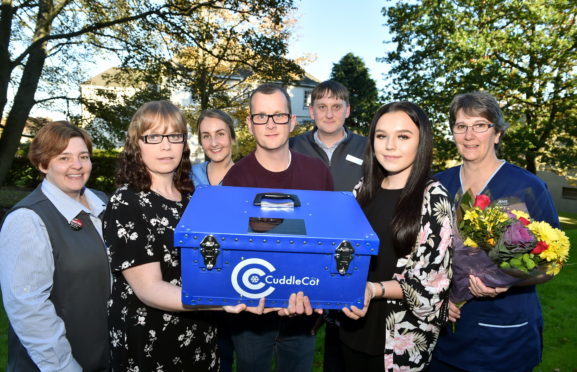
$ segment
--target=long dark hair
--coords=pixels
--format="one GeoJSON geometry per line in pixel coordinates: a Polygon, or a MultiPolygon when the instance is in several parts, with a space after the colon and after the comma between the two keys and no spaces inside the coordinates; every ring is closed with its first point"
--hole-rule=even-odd
{"type": "MultiPolygon", "coordinates": [[[[170,102],[166,101],[154,101],[143,104],[134,115],[129,125],[124,148],[119,157],[119,165],[116,177],[116,182],[118,186],[127,184],[137,191],[146,191],[150,189],[151,185],[151,177],[142,159],[140,148],[138,142],[143,133],[149,129],[160,123],[166,128],[173,128],[181,133],[187,135],[187,126],[186,121],[180,110],[170,102]]],[[[174,185],[182,194],[191,193],[194,189],[190,175],[191,166],[190,159],[190,150],[185,140],[183,150],[182,159],[174,174],[174,185]]]]}
{"type": "Polygon", "coordinates": [[[388,175],[386,171],[375,158],[374,142],[377,122],[385,113],[402,112],[407,114],[419,129],[419,142],[415,159],[408,179],[395,208],[394,216],[391,222],[392,239],[396,251],[399,256],[405,256],[411,252],[416,242],[420,226],[424,193],[427,183],[431,181],[430,174],[432,155],[433,137],[431,124],[425,112],[416,104],[409,102],[394,102],[385,105],[378,109],[372,120],[369,133],[369,141],[365,151],[363,166],[363,182],[358,194],[357,198],[361,206],[365,206],[372,200],[379,189],[384,178],[388,175]]]}

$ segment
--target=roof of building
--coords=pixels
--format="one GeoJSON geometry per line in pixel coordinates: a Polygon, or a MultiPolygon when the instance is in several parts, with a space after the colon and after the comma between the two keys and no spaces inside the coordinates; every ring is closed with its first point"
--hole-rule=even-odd
{"type": "Polygon", "coordinates": [[[126,88],[133,87],[133,82],[129,81],[124,81],[121,72],[129,72],[132,74],[136,74],[140,73],[140,70],[134,69],[130,69],[115,67],[111,67],[80,84],[83,85],[104,86],[109,87],[119,87],[126,88]]]}
{"type": "MultiPolygon", "coordinates": [[[[112,67],[92,77],[81,84],[81,85],[85,85],[128,88],[133,86],[133,83],[122,80],[120,73],[128,69],[118,67],[112,67]]],[[[313,87],[320,83],[320,80],[305,72],[304,76],[294,85],[299,86],[307,86],[313,87]]],[[[242,76],[249,74],[247,70],[242,70],[238,74],[242,76]]],[[[129,69],[130,73],[139,73],[140,71],[136,69],[129,69]]]]}

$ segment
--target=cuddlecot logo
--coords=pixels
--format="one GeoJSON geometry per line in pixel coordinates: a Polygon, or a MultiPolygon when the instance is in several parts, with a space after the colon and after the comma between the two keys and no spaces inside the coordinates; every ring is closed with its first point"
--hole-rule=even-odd
{"type": "Polygon", "coordinates": [[[265,260],[256,258],[251,258],[242,261],[236,265],[231,274],[231,282],[234,289],[241,295],[247,298],[256,299],[269,296],[275,291],[275,285],[294,285],[315,286],[319,285],[319,278],[305,276],[298,278],[294,275],[278,277],[273,276],[276,269],[271,263],[265,260]]]}

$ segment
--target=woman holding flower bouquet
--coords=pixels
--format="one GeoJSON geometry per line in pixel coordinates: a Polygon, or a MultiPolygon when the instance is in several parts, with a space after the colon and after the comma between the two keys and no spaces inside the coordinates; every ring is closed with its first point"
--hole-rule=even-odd
{"type": "MultiPolygon", "coordinates": [[[[498,281],[488,275],[489,267],[483,270],[472,267],[464,268],[466,257],[461,261],[460,248],[468,248],[476,243],[468,237],[455,236],[454,281],[451,297],[455,288],[460,286],[460,279],[464,281],[470,298],[460,308],[451,301],[449,318],[457,325],[443,330],[433,356],[430,371],[529,371],[541,362],[543,320],[535,285],[550,280],[550,276],[544,274],[521,280],[503,281],[504,285],[498,285],[498,281]]],[[[559,227],[558,216],[545,183],[529,172],[498,158],[496,151],[508,126],[495,98],[484,92],[474,92],[456,96],[451,104],[449,121],[455,142],[464,164],[439,173],[436,177],[447,189],[457,203],[468,193],[475,199],[478,209],[472,210],[466,218],[474,219],[473,213],[486,208],[489,203],[498,207],[490,211],[506,210],[511,211],[521,205],[533,221],[544,221],[554,227],[559,227]]],[[[522,236],[524,230],[520,226],[518,231],[509,230],[508,234],[515,234],[516,243],[529,239],[522,236]]],[[[508,238],[504,236],[499,242],[489,239],[488,243],[494,246],[508,238]]]]}
{"type": "Polygon", "coordinates": [[[366,287],[364,308],[344,308],[340,331],[346,371],[421,370],[429,363],[441,326],[447,320],[448,292],[451,275],[451,254],[452,214],[447,192],[442,185],[429,177],[432,157],[432,128],[429,120],[421,108],[409,102],[396,102],[381,107],[374,116],[370,129],[370,144],[367,148],[364,159],[363,181],[356,189],[359,202],[380,241],[379,255],[372,258],[366,287]]]}

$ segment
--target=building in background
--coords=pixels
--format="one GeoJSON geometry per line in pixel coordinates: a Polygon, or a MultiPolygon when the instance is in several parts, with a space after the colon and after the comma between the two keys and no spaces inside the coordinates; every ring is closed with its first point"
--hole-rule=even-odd
{"type": "MultiPolygon", "coordinates": [[[[161,88],[144,82],[139,87],[120,78],[122,69],[114,67],[106,70],[82,83],[80,87],[80,94],[83,102],[98,102],[102,104],[118,105],[134,95],[144,88],[153,90],[161,88]]],[[[291,98],[292,113],[296,116],[299,124],[307,124],[311,122],[309,116],[308,107],[310,103],[310,96],[313,89],[320,81],[307,73],[299,80],[285,87],[291,98]]],[[[238,76],[232,75],[227,78],[232,87],[230,94],[240,96],[238,107],[246,107],[250,91],[263,82],[253,80],[248,87],[237,82],[246,80],[246,72],[241,72],[238,76]],[[235,91],[235,89],[244,89],[244,91],[235,91]]],[[[186,87],[180,88],[170,88],[170,101],[188,112],[195,111],[196,104],[190,92],[186,91],[186,87]]],[[[204,155],[198,143],[196,136],[190,136],[189,143],[191,150],[191,162],[204,161],[204,155]]],[[[88,123],[99,119],[89,112],[83,103],[81,113],[83,123],[88,123]]],[[[139,74],[136,69],[130,74],[139,74]]]]}

